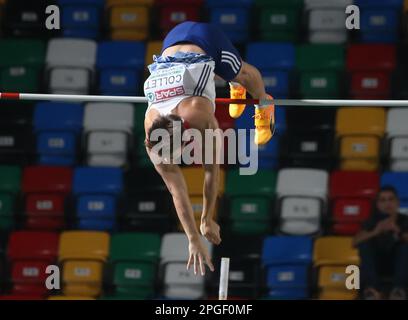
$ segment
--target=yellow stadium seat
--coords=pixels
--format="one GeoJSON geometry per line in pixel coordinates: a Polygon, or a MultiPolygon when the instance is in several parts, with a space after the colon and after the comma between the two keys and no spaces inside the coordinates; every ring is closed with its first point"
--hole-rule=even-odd
{"type": "Polygon", "coordinates": [[[349,237],[328,236],[319,238],[315,241],[313,258],[315,266],[332,265],[332,266],[339,265],[359,265],[359,257],[358,252],[352,245],[352,239],[353,238],[349,237]]]}
{"type": "Polygon", "coordinates": [[[91,260],[106,261],[109,253],[109,249],[110,237],[108,233],[95,231],[66,231],[61,234],[59,249],[59,260],[62,261],[69,259],[82,260],[91,260]]]}
{"type": "Polygon", "coordinates": [[[145,62],[146,66],[147,66],[152,63],[153,63],[153,58],[152,60],[153,55],[160,55],[163,43],[162,41],[149,41],[147,44],[145,62]]]}
{"type": "Polygon", "coordinates": [[[318,282],[319,287],[330,288],[339,290],[343,290],[347,289],[345,285],[347,275],[345,271],[346,268],[343,266],[322,266],[319,271],[318,282]]]}
{"type": "MultiPolygon", "coordinates": [[[[204,172],[202,167],[192,167],[188,168],[181,168],[188,188],[189,196],[200,196],[203,194],[204,172]]],[[[220,169],[218,195],[219,196],[223,195],[225,188],[225,171],[222,169],[220,169]]]]}
{"type": "Polygon", "coordinates": [[[404,12],[407,13],[408,13],[408,0],[404,0],[404,12]]]}
{"type": "Polygon", "coordinates": [[[122,5],[131,5],[146,6],[150,7],[153,5],[154,1],[155,0],[107,0],[106,2],[106,6],[108,7],[122,5]]]}
{"type": "Polygon", "coordinates": [[[95,298],[82,296],[66,296],[60,295],[62,296],[52,296],[48,297],[48,300],[95,300],[95,298]]]}
{"type": "Polygon", "coordinates": [[[354,300],[358,298],[358,291],[356,290],[338,290],[326,289],[322,289],[320,293],[318,298],[321,300],[354,300]]]}
{"type": "Polygon", "coordinates": [[[92,261],[78,261],[72,260],[64,263],[63,274],[63,281],[64,285],[63,290],[64,294],[70,296],[72,295],[77,296],[88,296],[95,297],[101,294],[103,267],[102,262],[92,261]]]}
{"type": "Polygon", "coordinates": [[[337,134],[338,136],[367,134],[368,135],[375,135],[379,137],[383,136],[385,131],[385,110],[382,108],[362,108],[341,108],[337,111],[336,126],[337,134]]]}
{"type": "Polygon", "coordinates": [[[379,166],[380,144],[380,140],[385,132],[385,110],[381,108],[340,108],[337,113],[336,126],[336,130],[337,136],[340,140],[340,169],[345,170],[377,170],[379,166]]]}
{"type": "MultiPolygon", "coordinates": [[[[203,206],[203,200],[202,196],[190,196],[190,200],[192,207],[197,228],[198,228],[198,230],[201,223],[201,218],[203,206]]],[[[212,216],[216,222],[217,219],[218,213],[218,199],[215,206],[215,210],[212,215],[212,216]]],[[[178,227],[179,231],[183,231],[183,226],[179,223],[178,227]]]]}
{"type": "Polygon", "coordinates": [[[149,8],[142,6],[127,6],[124,5],[120,6],[112,6],[110,13],[110,22],[111,38],[114,40],[136,40],[138,41],[147,39],[148,35],[149,19],[149,8]]]}

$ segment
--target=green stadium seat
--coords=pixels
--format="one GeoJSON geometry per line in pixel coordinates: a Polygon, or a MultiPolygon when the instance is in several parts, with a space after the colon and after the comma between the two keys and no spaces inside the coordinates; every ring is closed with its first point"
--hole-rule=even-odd
{"type": "Polygon", "coordinates": [[[259,20],[258,29],[260,32],[260,36],[261,40],[270,41],[294,41],[298,38],[301,12],[302,12],[303,0],[276,0],[272,1],[268,0],[255,0],[255,5],[259,13],[259,20]]]}
{"type": "Polygon", "coordinates": [[[37,92],[40,88],[41,73],[45,59],[45,48],[44,43],[38,40],[6,39],[8,40],[0,40],[0,88],[2,91],[19,92],[37,92]]]}
{"type": "Polygon", "coordinates": [[[272,201],[275,193],[276,175],[275,171],[265,170],[259,170],[257,174],[247,176],[239,175],[239,169],[229,170],[227,175],[226,190],[226,196],[229,201],[229,219],[231,223],[231,232],[235,234],[264,234],[269,232],[272,218],[271,212],[272,208],[272,201]]]}
{"type": "Polygon", "coordinates": [[[14,209],[15,201],[16,197],[20,190],[21,176],[21,171],[19,167],[13,166],[0,166],[0,231],[7,230],[11,229],[13,227],[14,217],[14,209]]]}
{"type": "Polygon", "coordinates": [[[159,259],[161,241],[159,235],[152,233],[122,233],[113,235],[111,239],[110,256],[109,260],[112,266],[112,282],[114,289],[115,287],[113,296],[126,297],[131,297],[135,299],[142,299],[151,298],[154,293],[154,287],[156,271],[156,265],[159,259]]]}
{"type": "Polygon", "coordinates": [[[343,87],[341,73],[345,65],[345,48],[341,45],[322,44],[320,45],[302,45],[296,48],[296,64],[300,74],[300,86],[299,90],[302,97],[313,98],[337,98],[341,96],[341,88],[343,87]]]}

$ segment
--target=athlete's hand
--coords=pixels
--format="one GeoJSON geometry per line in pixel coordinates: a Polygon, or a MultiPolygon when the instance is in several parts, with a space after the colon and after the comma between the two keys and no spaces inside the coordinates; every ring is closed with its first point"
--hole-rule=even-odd
{"type": "Polygon", "coordinates": [[[220,244],[221,240],[220,233],[220,228],[218,224],[214,221],[211,219],[209,220],[203,220],[201,221],[200,230],[201,234],[209,241],[216,245],[220,244]]]}
{"type": "Polygon", "coordinates": [[[201,275],[204,276],[205,274],[205,263],[211,271],[214,271],[214,267],[211,260],[211,257],[206,246],[205,246],[200,238],[195,239],[197,240],[190,240],[189,245],[189,259],[187,265],[187,270],[189,270],[192,264],[194,269],[194,274],[197,274],[198,268],[200,268],[201,275]]]}

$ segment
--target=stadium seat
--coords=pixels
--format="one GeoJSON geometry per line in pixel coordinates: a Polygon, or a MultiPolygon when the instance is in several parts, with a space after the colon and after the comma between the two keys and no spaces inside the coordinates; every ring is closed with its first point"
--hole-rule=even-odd
{"type": "Polygon", "coordinates": [[[338,0],[327,2],[319,0],[305,0],[305,10],[308,15],[308,23],[309,35],[308,39],[310,43],[343,43],[347,42],[348,34],[346,27],[345,29],[346,15],[346,7],[353,4],[353,0],[338,0]]]}
{"type": "Polygon", "coordinates": [[[134,105],[126,103],[88,103],[85,107],[84,122],[83,126],[86,143],[87,165],[94,166],[124,167],[128,162],[129,150],[132,136],[133,126],[133,119],[134,105]]]}
{"type": "Polygon", "coordinates": [[[287,43],[278,43],[256,42],[247,44],[246,58],[247,62],[255,66],[261,71],[267,92],[273,93],[274,98],[286,98],[290,93],[290,71],[295,67],[295,48],[293,44],[287,43]]]}
{"type": "Polygon", "coordinates": [[[254,175],[240,175],[239,169],[230,169],[227,174],[226,187],[226,196],[229,201],[229,208],[228,217],[229,221],[228,226],[234,234],[265,234],[271,231],[272,214],[276,180],[276,172],[269,170],[260,170],[254,175]]]}
{"type": "Polygon", "coordinates": [[[77,161],[77,151],[79,143],[78,139],[82,128],[83,114],[83,108],[81,104],[52,102],[45,102],[36,104],[33,122],[35,132],[37,139],[37,160],[39,164],[46,165],[54,165],[69,166],[74,165],[77,161]]]}
{"type": "Polygon", "coordinates": [[[321,220],[326,208],[326,200],[328,192],[328,174],[325,170],[311,169],[291,169],[287,168],[279,171],[277,181],[277,186],[276,190],[279,203],[279,223],[278,232],[289,235],[313,235],[321,232],[321,220]]]}
{"type": "Polygon", "coordinates": [[[134,40],[139,41],[146,40],[149,35],[150,16],[149,11],[153,3],[153,0],[107,0],[106,5],[109,17],[109,28],[110,38],[113,40],[134,40]]]}
{"type": "Polygon", "coordinates": [[[50,93],[59,94],[88,94],[93,84],[93,76],[96,61],[97,47],[96,41],[84,39],[71,39],[58,38],[49,40],[46,58],[47,76],[47,82],[50,93]]]}
{"type": "Polygon", "coordinates": [[[62,12],[62,29],[64,37],[77,38],[84,38],[95,39],[100,36],[100,28],[103,16],[104,0],[58,0],[58,3],[62,12]]]}
{"type": "Polygon", "coordinates": [[[384,172],[381,177],[381,186],[389,185],[393,186],[397,190],[400,201],[400,211],[403,213],[408,213],[408,172],[384,172]]]}
{"type": "Polygon", "coordinates": [[[123,190],[123,173],[121,169],[117,168],[102,167],[98,168],[92,167],[78,167],[74,170],[73,187],[73,193],[75,197],[75,207],[77,223],[79,229],[92,230],[112,230],[116,227],[117,213],[119,209],[120,197],[123,190]]]}
{"type": "Polygon", "coordinates": [[[175,223],[176,214],[171,195],[159,174],[153,169],[142,169],[144,170],[134,169],[129,171],[126,176],[127,184],[126,190],[127,190],[126,206],[119,218],[120,228],[127,231],[134,231],[153,232],[162,234],[171,231],[175,223]]]}
{"type": "Polygon", "coordinates": [[[13,228],[14,226],[17,201],[18,196],[20,191],[21,177],[21,169],[16,166],[0,166],[0,232],[4,232],[13,228]]]}
{"type": "Polygon", "coordinates": [[[10,234],[7,254],[10,265],[12,286],[11,294],[20,295],[31,295],[46,296],[48,290],[44,284],[47,277],[46,268],[50,265],[55,264],[57,259],[59,237],[58,233],[48,232],[22,231],[17,231],[10,234]]]}
{"type": "Polygon", "coordinates": [[[45,63],[45,47],[43,41],[32,39],[2,39],[0,42],[0,87],[2,91],[15,92],[37,92],[40,88],[42,69],[45,63]]]}
{"type": "Polygon", "coordinates": [[[146,72],[147,70],[147,66],[153,63],[153,55],[160,55],[162,49],[163,43],[162,41],[148,41],[146,47],[145,64],[146,72]]]}
{"type": "MultiPolygon", "coordinates": [[[[201,276],[195,275],[192,266],[190,270],[186,270],[186,266],[188,259],[188,239],[184,233],[168,233],[163,236],[160,254],[161,259],[160,264],[160,272],[162,280],[162,294],[164,298],[173,299],[199,299],[205,297],[205,278],[201,276]]],[[[212,254],[212,245],[204,239],[203,240],[204,245],[206,245],[210,255],[212,254]]]]}
{"type": "Polygon", "coordinates": [[[321,44],[319,45],[301,45],[296,48],[296,66],[300,73],[300,95],[305,98],[317,98],[315,99],[328,98],[332,99],[341,97],[343,84],[342,79],[342,74],[345,64],[345,52],[344,47],[340,45],[321,44]]]}
{"type": "MultiPolygon", "coordinates": [[[[193,210],[197,227],[199,227],[201,221],[201,217],[203,205],[203,194],[204,176],[204,172],[203,168],[198,167],[196,168],[192,167],[186,168],[181,168],[188,190],[188,192],[193,210]]],[[[220,169],[219,181],[217,195],[217,201],[214,210],[216,211],[212,215],[215,221],[217,219],[219,207],[219,202],[224,193],[225,187],[225,173],[223,169],[220,169]]],[[[179,226],[180,230],[182,230],[181,224],[179,226]]]]}
{"type": "Polygon", "coordinates": [[[350,97],[357,99],[386,99],[390,97],[391,91],[391,74],[396,67],[396,49],[394,45],[372,44],[357,44],[350,45],[347,51],[347,70],[350,75],[350,97]]]}
{"type": "Polygon", "coordinates": [[[299,35],[299,30],[302,6],[303,6],[303,0],[280,0],[272,2],[268,0],[256,0],[254,1],[258,16],[260,17],[258,22],[257,29],[260,33],[260,39],[264,41],[290,41],[292,42],[297,40],[299,35]]]}
{"type": "Polygon", "coordinates": [[[159,235],[151,233],[119,233],[113,235],[111,239],[109,261],[112,267],[112,283],[114,287],[114,291],[113,295],[122,297],[126,296],[130,298],[143,299],[154,297],[154,290],[156,271],[160,256],[160,248],[161,240],[159,235]]]}
{"type": "Polygon", "coordinates": [[[71,296],[57,295],[53,295],[55,296],[51,296],[46,300],[71,300],[69,301],[76,300],[95,300],[94,298],[81,296],[71,296]]]}
{"type": "Polygon", "coordinates": [[[218,26],[221,27],[226,34],[233,43],[241,44],[247,41],[249,37],[249,31],[250,19],[249,10],[252,4],[253,0],[206,0],[205,4],[209,8],[210,14],[209,22],[218,26]]]}
{"type": "Polygon", "coordinates": [[[25,167],[23,172],[22,189],[25,199],[25,221],[24,226],[28,229],[51,230],[58,230],[64,228],[66,225],[65,212],[66,214],[66,203],[67,197],[72,188],[72,169],[67,167],[43,166],[32,166],[25,167]]]}
{"type": "Polygon", "coordinates": [[[108,41],[99,43],[97,57],[97,66],[99,73],[99,90],[102,94],[111,95],[137,95],[142,84],[142,76],[145,60],[145,46],[143,42],[117,41],[108,41]]]}
{"type": "Polygon", "coordinates": [[[47,30],[45,22],[47,17],[46,8],[55,2],[51,0],[40,0],[28,2],[24,0],[14,0],[10,1],[8,0],[5,2],[3,18],[4,17],[3,25],[6,35],[12,37],[31,38],[48,37],[54,34],[52,30],[47,30]]]}
{"type": "Polygon", "coordinates": [[[155,6],[159,12],[160,30],[163,37],[173,28],[178,24],[187,21],[200,21],[200,17],[204,0],[155,0],[155,6]]]}
{"type": "Polygon", "coordinates": [[[374,0],[355,0],[355,4],[360,8],[361,14],[361,28],[360,37],[362,42],[379,43],[394,43],[398,41],[400,15],[402,10],[403,0],[392,0],[388,1],[374,0]]]}
{"type": "Polygon", "coordinates": [[[287,110],[287,133],[284,138],[281,149],[284,166],[293,167],[303,167],[327,169],[328,170],[332,168],[334,164],[334,151],[333,144],[335,129],[335,117],[336,113],[335,109],[319,108],[311,108],[305,109],[293,108],[287,110]]]}
{"type": "Polygon", "coordinates": [[[30,161],[34,152],[33,147],[32,118],[33,110],[31,104],[21,103],[4,102],[0,104],[0,163],[13,165],[20,164],[26,164],[30,161]]]}
{"type": "Polygon", "coordinates": [[[388,110],[387,115],[386,130],[386,134],[388,145],[389,169],[392,171],[408,171],[408,128],[406,124],[408,123],[408,110],[401,108],[393,108],[388,110]]]}
{"type": "Polygon", "coordinates": [[[312,239],[308,237],[303,236],[269,236],[264,241],[262,255],[262,263],[266,271],[266,285],[268,289],[268,296],[278,299],[305,299],[309,297],[309,273],[312,260],[312,239]]]}
{"type": "Polygon", "coordinates": [[[341,108],[337,110],[336,129],[336,134],[339,141],[339,151],[340,169],[343,170],[371,171],[378,170],[380,163],[380,152],[381,140],[384,135],[385,129],[385,110],[382,108],[341,108]]]}
{"type": "Polygon", "coordinates": [[[327,236],[319,238],[315,241],[313,255],[314,267],[318,274],[318,285],[319,291],[318,298],[327,300],[338,299],[355,299],[358,295],[358,290],[350,290],[346,288],[345,283],[346,277],[347,275],[345,271],[347,266],[352,265],[359,265],[359,258],[358,251],[352,247],[352,238],[346,237],[327,236]]]}
{"type": "Polygon", "coordinates": [[[353,235],[360,230],[360,224],[370,217],[373,201],[379,189],[380,181],[378,172],[339,171],[335,171],[331,174],[330,181],[330,197],[332,204],[333,233],[340,235],[353,235]]]}
{"type": "MultiPolygon", "coordinates": [[[[275,108],[275,129],[274,138],[265,145],[255,145],[253,135],[252,137],[250,129],[253,129],[254,123],[254,118],[253,120],[254,112],[252,107],[248,106],[245,110],[241,117],[235,120],[235,126],[238,139],[238,148],[237,152],[238,156],[237,162],[240,167],[247,167],[253,164],[257,163],[259,169],[277,169],[280,163],[281,149],[281,141],[286,132],[286,108],[278,107],[275,108]]],[[[253,130],[252,135],[254,134],[253,130]]]]}
{"type": "Polygon", "coordinates": [[[63,264],[63,294],[67,296],[83,296],[95,298],[100,295],[102,287],[103,273],[104,264],[108,258],[110,237],[108,233],[102,232],[72,231],[66,231],[61,234],[59,249],[59,262],[63,264]]]}
{"type": "Polygon", "coordinates": [[[257,299],[260,295],[263,289],[260,256],[261,258],[262,237],[237,235],[233,236],[227,235],[223,231],[222,236],[222,241],[220,245],[214,247],[213,261],[216,271],[210,274],[209,289],[210,298],[214,297],[218,298],[220,275],[220,269],[219,264],[222,257],[230,257],[229,271],[228,298],[233,300],[238,299],[257,299]]]}

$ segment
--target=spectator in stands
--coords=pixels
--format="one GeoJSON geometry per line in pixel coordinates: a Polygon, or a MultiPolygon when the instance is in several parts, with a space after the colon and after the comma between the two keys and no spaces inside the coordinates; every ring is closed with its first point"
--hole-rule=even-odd
{"type": "Polygon", "coordinates": [[[388,299],[397,300],[405,300],[407,295],[406,290],[408,286],[408,217],[399,213],[399,200],[397,192],[395,188],[391,186],[383,186],[377,196],[375,206],[375,211],[369,219],[363,224],[362,229],[354,238],[354,245],[358,247],[361,260],[361,274],[364,291],[364,299],[377,300],[383,297],[380,284],[381,276],[385,270],[392,273],[393,286],[388,299]]]}

